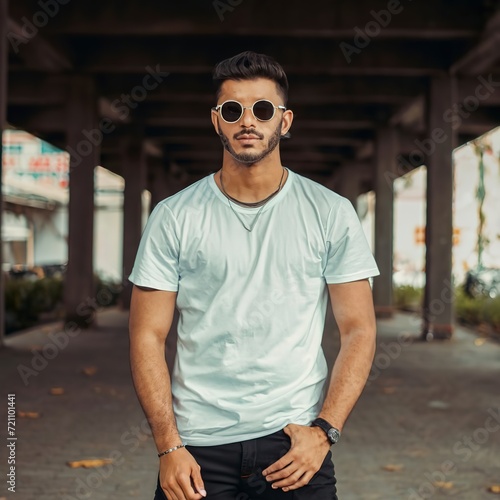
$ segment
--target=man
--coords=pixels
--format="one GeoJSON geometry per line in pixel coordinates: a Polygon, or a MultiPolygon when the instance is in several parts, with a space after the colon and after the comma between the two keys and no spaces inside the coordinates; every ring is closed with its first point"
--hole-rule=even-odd
{"type": "Polygon", "coordinates": [[[216,500],[273,499],[336,499],[336,484],[330,448],[336,441],[367,380],[375,349],[375,323],[369,278],[379,273],[352,205],[338,194],[281,166],[279,142],[292,126],[293,112],[286,109],[288,82],[282,67],[268,56],[246,51],[216,65],[213,76],[217,89],[217,104],[211,111],[212,122],[224,148],[222,168],[156,205],[145,230],[130,279],[134,284],[130,316],[131,368],[138,397],[151,426],[160,459],[156,499],[182,500],[208,498],[216,500]],[[321,344],[329,295],[342,340],[328,389],[326,364],[321,344]],[[177,354],[171,382],[165,360],[165,342],[176,306],[179,311],[177,354]]]}

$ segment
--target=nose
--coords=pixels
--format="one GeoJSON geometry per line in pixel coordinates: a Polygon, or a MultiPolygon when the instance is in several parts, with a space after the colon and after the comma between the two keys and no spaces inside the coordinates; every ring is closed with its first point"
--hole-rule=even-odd
{"type": "Polygon", "coordinates": [[[252,109],[249,107],[243,109],[243,114],[241,118],[240,119],[240,123],[243,129],[244,128],[250,128],[255,127],[255,118],[253,114],[252,109]]]}

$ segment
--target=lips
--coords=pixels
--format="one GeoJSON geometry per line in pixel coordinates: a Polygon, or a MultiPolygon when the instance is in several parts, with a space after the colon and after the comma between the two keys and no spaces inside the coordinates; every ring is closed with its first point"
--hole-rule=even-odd
{"type": "Polygon", "coordinates": [[[239,140],[258,140],[259,138],[258,136],[249,134],[243,134],[239,136],[236,138],[239,140]]]}

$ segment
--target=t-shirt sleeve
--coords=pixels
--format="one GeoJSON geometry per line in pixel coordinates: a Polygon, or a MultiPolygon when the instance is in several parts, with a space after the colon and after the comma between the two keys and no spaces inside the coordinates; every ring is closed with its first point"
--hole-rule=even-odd
{"type": "Polygon", "coordinates": [[[336,284],[354,281],[380,275],[379,271],[356,212],[350,201],[342,197],[339,204],[332,208],[328,218],[326,231],[327,253],[326,264],[324,270],[324,276],[327,284],[336,284]]]}
{"type": "Polygon", "coordinates": [[[132,272],[128,279],[136,285],[167,291],[177,291],[179,278],[179,243],[177,222],[171,210],[165,204],[161,203],[155,207],[149,218],[141,239],[132,272]]]}

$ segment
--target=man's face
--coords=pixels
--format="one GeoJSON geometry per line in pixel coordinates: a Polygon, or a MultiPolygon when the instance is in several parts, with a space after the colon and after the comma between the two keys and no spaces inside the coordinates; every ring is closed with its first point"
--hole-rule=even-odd
{"type": "MultiPolygon", "coordinates": [[[[220,117],[220,112],[212,111],[212,122],[219,136],[224,147],[234,159],[243,164],[252,165],[257,163],[274,152],[279,143],[281,135],[289,130],[293,116],[292,111],[276,109],[274,117],[268,121],[257,120],[250,109],[245,109],[240,119],[234,123],[227,123],[220,117]]],[[[237,101],[246,107],[251,107],[256,101],[264,99],[272,102],[275,106],[284,105],[283,99],[278,92],[277,87],[274,81],[262,78],[251,80],[228,80],[223,83],[217,105],[229,100],[237,101]]]]}

